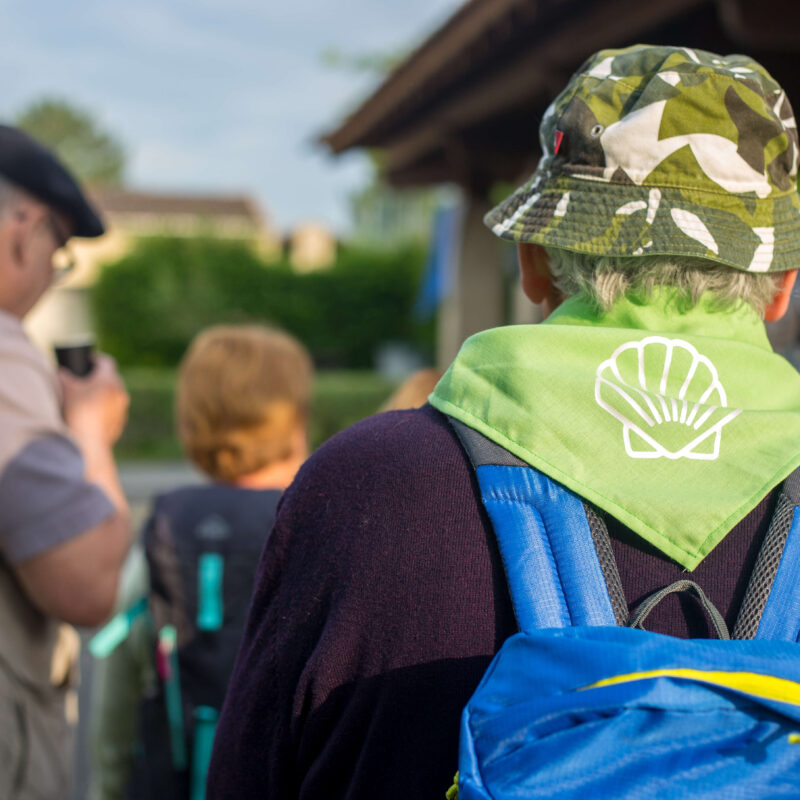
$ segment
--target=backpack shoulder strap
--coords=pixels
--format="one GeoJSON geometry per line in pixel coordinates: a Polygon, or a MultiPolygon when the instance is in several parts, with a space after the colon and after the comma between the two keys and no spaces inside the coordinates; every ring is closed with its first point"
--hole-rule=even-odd
{"type": "Polygon", "coordinates": [[[542,628],[625,624],[628,614],[604,524],[599,516],[592,512],[591,523],[582,499],[476,431],[455,420],[449,419],[470,459],[478,481],[482,501],[491,520],[498,543],[518,624],[522,631],[529,632],[542,628]],[[603,551],[605,564],[598,557],[598,550],[603,551]],[[594,537],[601,539],[605,538],[598,548],[594,537]],[[607,584],[615,585],[611,592],[607,584]]]}
{"type": "Polygon", "coordinates": [[[733,633],[733,638],[796,641],[800,640],[800,593],[796,590],[800,582],[800,468],[785,479],[763,544],[754,568],[733,633]]]}
{"type": "Polygon", "coordinates": [[[131,631],[133,622],[148,611],[147,597],[142,597],[133,605],[117,614],[92,637],[89,643],[89,650],[96,659],[106,659],[116,648],[122,642],[127,638],[131,631]]]}

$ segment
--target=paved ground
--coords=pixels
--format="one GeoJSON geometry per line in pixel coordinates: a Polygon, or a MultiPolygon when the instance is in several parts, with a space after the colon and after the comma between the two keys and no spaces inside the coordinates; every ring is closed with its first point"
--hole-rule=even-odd
{"type": "MultiPolygon", "coordinates": [[[[120,475],[123,487],[131,507],[134,530],[138,534],[146,518],[153,496],[177,487],[202,481],[200,475],[185,463],[137,463],[120,467],[120,475]]],[[[71,800],[86,800],[88,787],[88,775],[87,728],[90,711],[90,705],[93,664],[86,645],[93,631],[82,631],[83,647],[81,661],[82,680],[79,697],[80,721],[78,729],[75,776],[71,800]]]]}

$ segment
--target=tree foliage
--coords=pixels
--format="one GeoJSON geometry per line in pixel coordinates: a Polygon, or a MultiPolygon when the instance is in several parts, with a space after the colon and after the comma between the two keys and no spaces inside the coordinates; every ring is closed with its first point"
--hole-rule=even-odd
{"type": "Polygon", "coordinates": [[[17,116],[16,125],[53,150],[72,172],[83,182],[98,185],[118,185],[123,182],[126,158],[124,147],[114,135],[104,130],[90,112],[61,99],[45,98],[30,105],[17,116]]]}
{"type": "Polygon", "coordinates": [[[125,365],[174,366],[194,335],[206,326],[219,323],[261,321],[283,328],[303,341],[321,367],[371,368],[376,347],[387,341],[407,341],[432,349],[432,325],[415,322],[412,311],[424,264],[422,248],[408,246],[386,251],[341,248],[335,264],[327,270],[296,275],[286,263],[266,265],[245,242],[217,239],[167,238],[143,238],[129,255],[103,269],[92,295],[93,311],[101,346],[125,365]]]}

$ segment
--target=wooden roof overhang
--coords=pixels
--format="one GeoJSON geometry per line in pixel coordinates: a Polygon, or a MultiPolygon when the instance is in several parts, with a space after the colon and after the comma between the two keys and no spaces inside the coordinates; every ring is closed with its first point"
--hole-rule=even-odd
{"type": "Polygon", "coordinates": [[[335,154],[354,148],[380,148],[385,176],[395,185],[425,184],[452,181],[482,192],[497,180],[514,180],[533,169],[539,154],[537,126],[548,104],[586,57],[604,47],[622,47],[639,42],[686,45],[723,53],[745,50],[763,63],[785,87],[790,98],[800,96],[800,3],[793,0],[636,0],[470,0],[387,77],[385,81],[339,127],[321,138],[335,154]]]}

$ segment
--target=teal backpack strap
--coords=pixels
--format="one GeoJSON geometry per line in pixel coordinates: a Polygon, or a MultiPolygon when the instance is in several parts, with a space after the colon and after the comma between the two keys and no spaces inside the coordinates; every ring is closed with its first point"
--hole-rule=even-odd
{"type": "Polygon", "coordinates": [[[225,558],[219,553],[207,552],[201,554],[198,559],[198,598],[196,624],[197,629],[201,631],[217,631],[223,626],[224,618],[223,579],[225,558]]]}
{"type": "Polygon", "coordinates": [[[784,482],[770,525],[753,571],[733,633],[734,639],[757,639],[791,641],[800,641],[800,594],[797,589],[800,584],[800,470],[795,470],[784,482]]]}
{"type": "Polygon", "coordinates": [[[165,698],[170,740],[172,763],[175,770],[180,772],[186,769],[188,761],[186,749],[184,719],[184,707],[181,692],[180,676],[177,651],[177,631],[173,625],[166,625],[158,632],[157,649],[157,669],[164,686],[165,698]]]}
{"type": "Polygon", "coordinates": [[[217,710],[208,706],[198,706],[194,711],[194,734],[192,756],[190,800],[205,800],[207,774],[210,763],[214,738],[219,714],[217,710]]]}
{"type": "Polygon", "coordinates": [[[101,659],[108,657],[119,644],[127,638],[130,633],[131,627],[134,621],[148,610],[147,597],[143,597],[131,607],[122,611],[116,615],[92,637],[89,643],[89,649],[94,658],[101,659]]]}
{"type": "Polygon", "coordinates": [[[531,632],[537,629],[625,624],[628,616],[605,525],[594,511],[590,516],[580,498],[471,428],[451,419],[451,423],[470,459],[476,474],[483,502],[494,528],[505,570],[517,622],[522,631],[531,632]],[[603,565],[597,552],[603,552],[603,565]]]}

